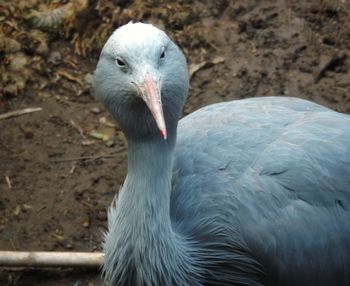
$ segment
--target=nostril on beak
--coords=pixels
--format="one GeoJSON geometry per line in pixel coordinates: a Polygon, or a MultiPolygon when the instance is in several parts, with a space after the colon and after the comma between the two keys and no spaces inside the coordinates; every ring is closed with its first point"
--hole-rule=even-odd
{"type": "Polygon", "coordinates": [[[136,89],[139,97],[140,95],[141,97],[141,91],[139,86],[133,81],[131,81],[131,83],[136,89]]]}

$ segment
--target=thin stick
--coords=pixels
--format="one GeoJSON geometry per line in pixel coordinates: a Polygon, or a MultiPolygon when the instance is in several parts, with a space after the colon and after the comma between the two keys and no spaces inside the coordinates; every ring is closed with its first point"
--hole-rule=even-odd
{"type": "Polygon", "coordinates": [[[49,161],[56,163],[61,162],[73,161],[86,160],[94,160],[102,158],[115,158],[115,155],[98,155],[94,156],[90,156],[74,157],[73,157],[58,159],[54,159],[49,161]]]}
{"type": "Polygon", "coordinates": [[[104,254],[99,252],[94,253],[80,252],[31,252],[9,251],[0,251],[0,267],[90,267],[97,268],[101,266],[104,254]]]}
{"type": "Polygon", "coordinates": [[[27,108],[19,110],[17,110],[9,112],[2,114],[0,114],[0,120],[2,119],[11,118],[9,117],[14,117],[22,115],[29,113],[40,111],[43,109],[40,107],[35,107],[33,108],[27,108]]]}
{"type": "Polygon", "coordinates": [[[73,127],[74,128],[78,131],[81,136],[85,139],[86,137],[84,134],[84,133],[81,127],[76,124],[73,120],[70,120],[70,123],[73,127]]]}
{"type": "Polygon", "coordinates": [[[12,189],[12,184],[9,176],[5,176],[5,180],[7,184],[9,189],[12,189]]]}

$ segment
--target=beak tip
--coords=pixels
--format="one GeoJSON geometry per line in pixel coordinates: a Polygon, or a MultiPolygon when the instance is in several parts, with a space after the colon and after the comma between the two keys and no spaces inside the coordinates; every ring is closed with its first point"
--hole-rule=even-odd
{"type": "Polygon", "coordinates": [[[162,130],[160,130],[160,136],[165,140],[167,140],[167,136],[166,131],[162,130]]]}

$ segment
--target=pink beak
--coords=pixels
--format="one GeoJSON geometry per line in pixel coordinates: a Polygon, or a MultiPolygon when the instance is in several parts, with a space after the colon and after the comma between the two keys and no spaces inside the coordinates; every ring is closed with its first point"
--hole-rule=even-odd
{"type": "Polygon", "coordinates": [[[165,141],[167,138],[167,134],[163,111],[162,107],[160,87],[160,80],[156,81],[147,73],[146,73],[143,84],[139,88],[141,95],[142,99],[144,100],[152,114],[155,120],[161,136],[165,141]]]}

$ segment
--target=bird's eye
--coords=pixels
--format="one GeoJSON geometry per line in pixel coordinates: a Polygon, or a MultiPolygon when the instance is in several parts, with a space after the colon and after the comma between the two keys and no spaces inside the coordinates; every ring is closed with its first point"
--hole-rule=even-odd
{"type": "Polygon", "coordinates": [[[117,59],[116,57],[116,62],[118,66],[122,67],[126,67],[126,65],[125,61],[118,57],[117,59]]]}
{"type": "Polygon", "coordinates": [[[164,49],[163,49],[160,55],[160,59],[164,59],[165,57],[165,53],[164,49]]]}

